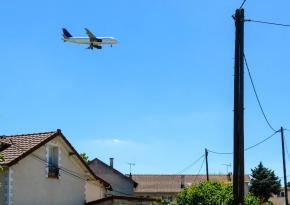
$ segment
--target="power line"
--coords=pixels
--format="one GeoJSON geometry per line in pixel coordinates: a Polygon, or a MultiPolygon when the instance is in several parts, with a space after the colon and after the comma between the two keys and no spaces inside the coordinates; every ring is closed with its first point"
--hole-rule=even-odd
{"type": "Polygon", "coordinates": [[[238,8],[241,9],[242,9],[247,0],[244,0],[240,7],[238,8]]]}
{"type": "Polygon", "coordinates": [[[250,22],[264,24],[272,25],[277,26],[290,27],[290,24],[285,24],[272,22],[262,21],[256,20],[248,19],[244,21],[246,22],[250,22]]]}
{"type": "MultiPolygon", "coordinates": [[[[268,137],[267,137],[261,141],[255,144],[244,149],[244,151],[247,151],[253,148],[254,148],[259,145],[265,142],[274,136],[279,132],[281,131],[275,131],[273,134],[268,137]]],[[[223,155],[229,155],[234,153],[232,152],[218,152],[210,150],[207,151],[214,154],[223,155]]]]}
{"type": "MultiPolygon", "coordinates": [[[[74,177],[82,180],[86,181],[86,178],[83,177],[79,175],[79,173],[72,171],[63,167],[59,167],[59,170],[63,171],[62,172],[74,177]]],[[[31,156],[32,156],[36,159],[37,159],[42,162],[44,162],[45,166],[48,166],[48,164],[47,160],[43,159],[40,157],[32,153],[31,152],[31,156]]],[[[14,143],[12,139],[10,137],[9,139],[12,145],[14,145],[18,151],[22,152],[21,148],[17,145],[19,144],[14,143]]]]}
{"type": "Polygon", "coordinates": [[[205,157],[204,157],[200,168],[193,181],[194,182],[195,182],[203,167],[205,161],[205,157]]]}
{"type": "MultiPolygon", "coordinates": [[[[79,173],[72,171],[63,167],[59,167],[59,170],[63,171],[62,172],[74,177],[80,179],[84,181],[86,181],[86,178],[79,175],[79,173]]],[[[42,162],[44,162],[45,166],[47,167],[48,162],[40,157],[32,153],[31,154],[32,156],[42,162]]]]}
{"type": "Polygon", "coordinates": [[[245,149],[245,151],[247,151],[265,142],[277,134],[279,131],[274,132],[273,134],[261,141],[256,144],[253,145],[245,149]]]}
{"type": "Polygon", "coordinates": [[[253,89],[255,94],[255,96],[261,111],[265,120],[270,128],[271,129],[275,132],[277,131],[277,129],[276,131],[270,123],[268,119],[269,118],[267,118],[261,103],[257,93],[253,79],[251,74],[250,69],[248,65],[248,63],[245,55],[244,53],[244,58],[246,66],[248,73],[251,83],[253,89]]]}
{"type": "Polygon", "coordinates": [[[210,150],[207,151],[214,154],[223,155],[230,155],[234,153],[232,152],[218,152],[210,150]]]}
{"type": "MultiPolygon", "coordinates": [[[[280,176],[276,176],[280,179],[284,178],[284,176],[282,177],[280,176]]],[[[289,176],[290,178],[290,175],[285,176],[288,178],[289,176]]]]}
{"type": "Polygon", "coordinates": [[[186,171],[192,167],[202,159],[205,155],[204,154],[201,156],[196,160],[186,167],[177,173],[178,174],[180,174],[186,171]]]}

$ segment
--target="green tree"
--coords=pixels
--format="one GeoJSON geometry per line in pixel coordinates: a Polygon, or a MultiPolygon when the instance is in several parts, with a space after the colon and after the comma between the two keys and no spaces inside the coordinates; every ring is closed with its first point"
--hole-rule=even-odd
{"type": "MultiPolygon", "coordinates": [[[[224,205],[233,205],[233,200],[232,185],[228,183],[224,183],[215,181],[210,181],[208,182],[203,182],[199,184],[197,184],[185,189],[181,192],[178,195],[175,202],[172,203],[172,205],[219,205],[223,204],[224,205]]],[[[249,195],[245,197],[245,205],[258,205],[260,204],[258,198],[252,195],[249,195]]]]}
{"type": "Polygon", "coordinates": [[[2,153],[0,153],[0,172],[1,170],[2,172],[3,168],[1,165],[3,162],[4,164],[5,159],[4,161],[4,157],[2,153]]]}
{"type": "Polygon", "coordinates": [[[278,194],[280,192],[281,186],[279,178],[275,175],[274,171],[263,166],[262,162],[260,162],[258,166],[251,170],[252,172],[252,177],[250,183],[250,192],[254,195],[259,198],[262,203],[263,203],[267,202],[270,197],[274,194],[278,194]]]}
{"type": "Polygon", "coordinates": [[[80,153],[80,155],[85,162],[88,163],[89,162],[89,158],[86,153],[80,153]]]}

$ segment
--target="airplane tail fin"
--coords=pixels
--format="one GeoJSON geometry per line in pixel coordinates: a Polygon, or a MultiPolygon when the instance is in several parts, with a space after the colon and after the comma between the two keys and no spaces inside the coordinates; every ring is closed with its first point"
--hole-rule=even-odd
{"type": "Polygon", "coordinates": [[[72,37],[72,36],[65,28],[61,29],[63,30],[63,35],[64,39],[66,39],[72,37]]]}

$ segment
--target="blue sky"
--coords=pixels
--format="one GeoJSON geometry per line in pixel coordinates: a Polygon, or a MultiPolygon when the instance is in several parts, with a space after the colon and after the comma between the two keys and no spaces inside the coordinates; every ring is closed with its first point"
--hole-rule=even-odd
{"type": "MultiPolygon", "coordinates": [[[[115,158],[115,167],[128,174],[129,169],[128,162],[136,163],[133,173],[177,173],[196,159],[203,153],[205,148],[223,152],[232,152],[233,110],[234,23],[231,16],[242,1],[218,1],[130,0],[115,1],[109,0],[79,2],[75,1],[59,1],[53,0],[44,2],[28,0],[24,1],[3,1],[0,8],[1,36],[0,113],[1,134],[13,134],[55,130],[59,127],[79,152],[86,152],[91,159],[97,157],[107,162],[110,156],[115,158]],[[102,50],[88,50],[83,46],[63,42],[61,30],[64,26],[75,36],[85,35],[84,27],[90,28],[97,36],[115,36],[121,42],[112,48],[106,47],[102,50]]],[[[251,23],[245,23],[245,52],[264,108],[273,126],[278,129],[282,125],[290,129],[289,61],[290,29],[251,23]]],[[[249,146],[272,134],[262,117],[249,82],[246,76],[245,87],[245,146],[249,146]]],[[[285,0],[271,1],[248,1],[245,6],[246,18],[286,23],[290,23],[290,2],[285,0]]],[[[260,146],[247,152],[245,156],[247,173],[261,161],[281,177],[282,173],[280,139],[277,135],[272,139],[260,146]]],[[[227,169],[221,164],[232,163],[232,156],[209,155],[209,169],[211,173],[224,173],[227,169]]],[[[184,173],[197,173],[201,162],[184,173]]],[[[289,143],[290,132],[285,133],[289,143]]],[[[289,159],[287,169],[290,171],[289,159]]]]}

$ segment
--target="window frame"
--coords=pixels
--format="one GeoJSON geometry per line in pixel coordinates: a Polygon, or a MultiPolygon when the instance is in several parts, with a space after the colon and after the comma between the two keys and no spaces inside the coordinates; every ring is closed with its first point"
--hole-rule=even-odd
{"type": "Polygon", "coordinates": [[[59,179],[60,177],[60,148],[57,144],[51,143],[47,145],[47,177],[50,178],[59,179]],[[56,150],[54,154],[52,150],[56,150]],[[53,164],[51,166],[51,163],[55,163],[53,164]]]}

